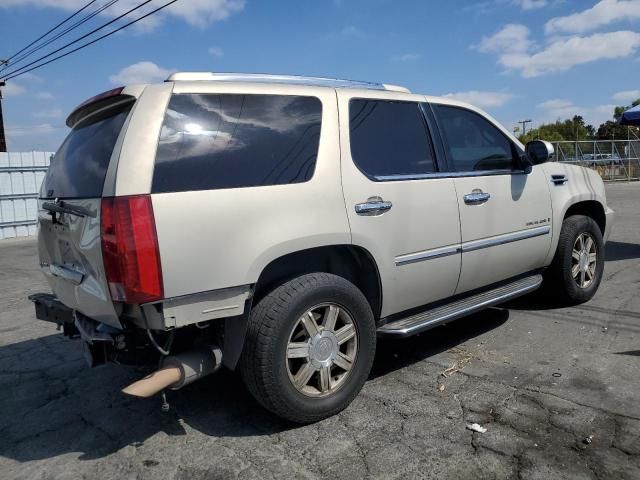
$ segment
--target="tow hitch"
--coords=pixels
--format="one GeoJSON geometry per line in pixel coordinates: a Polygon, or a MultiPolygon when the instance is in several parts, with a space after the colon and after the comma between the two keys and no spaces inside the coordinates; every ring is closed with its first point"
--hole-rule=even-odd
{"type": "Polygon", "coordinates": [[[79,336],[79,332],[76,328],[74,314],[73,310],[67,307],[58,300],[54,295],[47,293],[38,293],[29,296],[28,299],[34,303],[37,319],[54,323],[58,326],[58,330],[62,329],[64,335],[71,338],[75,338],[79,336]]]}

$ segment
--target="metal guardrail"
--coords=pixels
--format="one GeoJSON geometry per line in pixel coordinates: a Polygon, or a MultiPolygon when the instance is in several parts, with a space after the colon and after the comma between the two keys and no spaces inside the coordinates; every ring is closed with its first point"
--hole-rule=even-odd
{"type": "Polygon", "coordinates": [[[555,148],[557,161],[562,163],[575,164],[596,170],[605,181],[635,181],[640,180],[640,140],[598,141],[574,141],[552,142],[555,148]]]}

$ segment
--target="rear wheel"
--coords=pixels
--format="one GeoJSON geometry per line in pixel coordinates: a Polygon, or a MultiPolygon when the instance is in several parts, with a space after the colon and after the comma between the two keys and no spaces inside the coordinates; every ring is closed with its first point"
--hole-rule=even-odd
{"type": "Polygon", "coordinates": [[[310,423],[330,416],[344,409],[360,391],[370,371],[375,352],[376,330],[371,308],[363,294],[352,284],[341,277],[324,273],[313,273],[296,278],[278,287],[259,302],[251,313],[241,365],[242,377],[252,395],[267,409],[284,418],[299,423],[310,423]]]}
{"type": "Polygon", "coordinates": [[[586,302],[594,296],[599,286],[604,270],[604,252],[602,234],[596,222],[590,217],[579,215],[575,215],[564,220],[555,257],[551,266],[545,275],[549,289],[562,303],[575,304],[586,302]]]}

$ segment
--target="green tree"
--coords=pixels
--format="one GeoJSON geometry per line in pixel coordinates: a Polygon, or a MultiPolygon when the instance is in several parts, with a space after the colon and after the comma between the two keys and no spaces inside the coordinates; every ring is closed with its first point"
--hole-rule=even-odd
{"type": "Polygon", "coordinates": [[[609,120],[602,124],[600,126],[597,131],[597,138],[601,140],[616,140],[614,139],[622,140],[627,139],[629,134],[629,130],[627,126],[623,126],[618,123],[624,111],[635,106],[640,105],[640,97],[628,106],[618,106],[614,108],[613,116],[613,120],[609,120]]]}
{"type": "Polygon", "coordinates": [[[586,124],[582,116],[576,115],[571,119],[567,119],[563,121],[559,120],[553,123],[545,124],[541,124],[538,128],[531,130],[525,135],[519,135],[520,141],[526,144],[529,141],[537,139],[545,140],[553,142],[557,141],[574,140],[588,140],[594,138],[596,132],[593,126],[586,124]]]}

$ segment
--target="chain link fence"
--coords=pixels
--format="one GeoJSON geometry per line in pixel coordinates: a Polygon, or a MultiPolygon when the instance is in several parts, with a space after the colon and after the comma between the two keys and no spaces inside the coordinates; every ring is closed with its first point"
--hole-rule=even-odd
{"type": "Polygon", "coordinates": [[[575,164],[596,170],[605,181],[627,181],[640,180],[640,140],[618,140],[614,141],[574,141],[552,142],[555,148],[557,161],[570,164],[575,164]]]}

